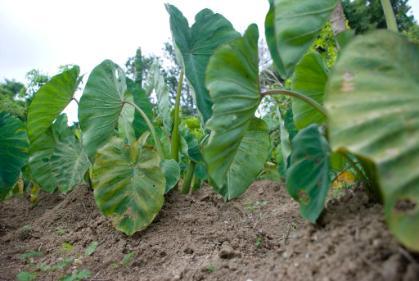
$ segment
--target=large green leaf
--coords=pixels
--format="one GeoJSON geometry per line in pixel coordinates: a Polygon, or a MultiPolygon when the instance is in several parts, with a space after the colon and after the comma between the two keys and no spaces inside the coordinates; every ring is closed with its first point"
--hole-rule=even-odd
{"type": "Polygon", "coordinates": [[[201,148],[198,139],[190,132],[189,128],[185,127],[184,126],[181,130],[181,137],[183,138],[184,142],[184,148],[182,145],[182,149],[185,155],[186,154],[192,161],[197,162],[201,162],[203,161],[203,157],[201,152],[201,148]]]}
{"type": "MultiPolygon", "coordinates": [[[[207,71],[207,86],[214,104],[212,117],[207,123],[207,128],[211,130],[210,138],[204,149],[204,158],[207,163],[209,176],[221,194],[227,199],[232,199],[244,191],[248,186],[236,186],[229,183],[237,180],[230,177],[232,176],[253,175],[256,170],[256,175],[264,166],[265,156],[259,149],[264,150],[262,146],[244,148],[254,142],[259,142],[247,134],[251,122],[255,123],[252,129],[264,134],[265,130],[259,121],[255,121],[254,116],[261,99],[259,86],[258,65],[258,30],[256,25],[251,25],[242,37],[220,47],[210,60],[207,71]],[[264,158],[262,162],[244,161],[242,168],[232,164],[254,157],[264,158]],[[243,172],[232,170],[237,168],[243,172]]],[[[241,185],[250,184],[247,179],[242,181],[241,185]]],[[[260,143],[265,142],[261,139],[260,143]]]]}
{"type": "MultiPolygon", "coordinates": [[[[321,55],[316,52],[310,52],[303,57],[301,61],[297,64],[292,81],[292,89],[311,98],[321,104],[323,104],[325,89],[328,78],[328,70],[321,55]]],[[[304,128],[311,124],[323,124],[326,120],[324,115],[307,103],[299,99],[293,99],[292,103],[292,107],[294,115],[294,121],[297,128],[300,129],[304,128]]]]}
{"type": "Polygon", "coordinates": [[[375,164],[376,177],[384,199],[385,213],[390,229],[401,242],[411,249],[419,251],[419,169],[419,97],[419,47],[402,36],[388,31],[378,31],[355,39],[344,49],[330,78],[325,104],[330,116],[329,125],[329,137],[333,150],[342,151],[348,151],[375,164]]]}
{"type": "Polygon", "coordinates": [[[180,168],[178,163],[173,159],[166,159],[161,162],[161,168],[166,180],[165,193],[169,192],[176,185],[180,178],[180,168]]]}
{"type": "Polygon", "coordinates": [[[65,193],[68,192],[83,181],[84,176],[90,166],[90,162],[87,155],[84,150],[80,142],[74,137],[72,138],[67,138],[67,140],[57,143],[52,156],[51,159],[52,172],[56,179],[60,191],[65,193]]]}
{"type": "MultiPolygon", "coordinates": [[[[128,144],[129,144],[133,143],[136,139],[135,131],[133,126],[134,121],[135,109],[134,107],[129,105],[130,106],[124,106],[121,111],[120,114],[118,121],[118,128],[119,136],[124,139],[125,139],[128,144]]],[[[125,100],[132,103],[134,102],[133,99],[132,95],[130,91],[125,92],[125,100]]]]}
{"type": "Polygon", "coordinates": [[[285,171],[288,167],[288,160],[292,150],[291,147],[291,143],[290,136],[288,130],[285,125],[285,122],[279,109],[277,109],[277,116],[279,120],[280,132],[280,143],[278,147],[278,150],[279,148],[281,152],[283,167],[285,171]]]}
{"type": "MultiPolygon", "coordinates": [[[[150,120],[153,120],[153,106],[150,101],[149,97],[146,93],[140,86],[129,79],[127,79],[127,83],[128,91],[132,95],[134,103],[143,110],[143,111],[150,120]]],[[[133,107],[127,110],[132,111],[134,117],[132,125],[135,133],[136,138],[140,137],[143,133],[149,130],[146,122],[139,112],[137,112],[133,107]]]]}
{"type": "Polygon", "coordinates": [[[113,138],[102,148],[97,152],[93,170],[92,180],[93,184],[96,203],[102,213],[106,216],[111,217],[115,227],[126,234],[131,235],[147,227],[154,219],[163,205],[165,188],[165,178],[160,168],[160,159],[157,152],[150,148],[143,146],[142,138],[131,145],[124,144],[123,140],[113,138]]]}
{"type": "Polygon", "coordinates": [[[300,210],[303,217],[314,223],[322,212],[326,198],[330,185],[329,171],[330,167],[329,160],[330,150],[326,139],[321,134],[317,125],[312,125],[300,131],[292,141],[293,152],[291,153],[290,166],[287,172],[287,188],[290,195],[300,203],[300,210]]]}
{"type": "Polygon", "coordinates": [[[217,184],[215,187],[216,191],[222,195],[225,200],[230,200],[238,197],[247,190],[247,189],[257,178],[269,156],[270,150],[270,146],[269,131],[266,122],[255,117],[250,123],[243,137],[240,142],[239,146],[235,152],[228,168],[227,174],[225,176],[224,181],[221,185],[217,184]]]}
{"type": "Polygon", "coordinates": [[[27,136],[24,124],[18,119],[4,112],[0,112],[0,200],[4,199],[18,179],[21,170],[28,158],[28,143],[27,136]]]}
{"type": "MultiPolygon", "coordinates": [[[[54,192],[59,184],[54,169],[60,169],[60,167],[56,167],[52,162],[52,158],[55,150],[56,150],[60,143],[65,142],[69,139],[74,138],[74,132],[73,128],[67,126],[67,117],[65,114],[61,114],[49,128],[34,141],[30,143],[29,153],[30,151],[29,166],[30,167],[32,180],[40,186],[43,191],[50,192],[54,192]]],[[[61,165],[67,165],[64,163],[55,163],[61,165]]]]}
{"type": "Polygon", "coordinates": [[[169,91],[167,86],[163,75],[162,75],[158,61],[155,61],[151,67],[149,76],[150,78],[145,89],[149,97],[153,91],[156,95],[157,101],[157,117],[161,119],[163,123],[164,129],[168,132],[172,132],[172,120],[171,115],[170,102],[169,91]]]}
{"type": "Polygon", "coordinates": [[[32,180],[40,186],[43,191],[50,192],[55,192],[57,185],[57,180],[53,173],[53,167],[51,164],[51,158],[54,152],[56,144],[52,127],[51,127],[41,135],[34,141],[30,145],[30,150],[29,165],[30,167],[32,180]]]}
{"type": "Polygon", "coordinates": [[[266,17],[265,24],[265,31],[267,42],[272,58],[281,77],[285,79],[290,77],[293,72],[296,65],[304,55],[329,19],[338,2],[337,0],[269,0],[270,4],[270,9],[266,17]]]}
{"type": "Polygon", "coordinates": [[[205,9],[201,11],[196,15],[194,24],[190,28],[187,20],[179,10],[175,6],[167,4],[166,8],[170,16],[170,23],[173,40],[181,58],[180,58],[187,78],[191,85],[194,91],[197,107],[202,116],[204,123],[211,117],[212,113],[211,107],[212,103],[208,91],[205,86],[205,73],[209,60],[216,48],[240,36],[234,29],[231,23],[221,15],[213,12],[209,9],[205,9]]]}
{"type": "Polygon", "coordinates": [[[89,157],[93,156],[98,149],[106,143],[115,133],[119,118],[125,99],[124,95],[126,91],[126,83],[124,73],[122,69],[110,60],[106,60],[94,68],[89,77],[82,96],[80,100],[79,111],[78,115],[81,129],[83,133],[82,136],[82,142],[89,157]]]}
{"type": "Polygon", "coordinates": [[[28,119],[27,123],[28,131],[28,136],[31,141],[33,141],[40,136],[50,127],[52,123],[71,101],[80,81],[78,78],[79,74],[79,66],[75,66],[70,69],[63,72],[55,76],[43,86],[39,90],[35,95],[28,110],[28,119]]]}

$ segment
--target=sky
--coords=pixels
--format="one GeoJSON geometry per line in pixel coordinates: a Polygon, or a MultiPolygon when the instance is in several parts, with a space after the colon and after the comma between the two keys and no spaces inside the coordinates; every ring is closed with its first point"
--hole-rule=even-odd
{"type": "MultiPolygon", "coordinates": [[[[250,23],[257,23],[261,34],[263,34],[263,22],[269,6],[267,0],[120,0],[116,1],[104,0],[0,0],[0,81],[6,78],[25,82],[25,74],[32,69],[37,69],[50,75],[56,74],[60,65],[75,64],[80,65],[82,74],[87,74],[97,65],[105,59],[110,59],[123,67],[129,57],[134,55],[137,48],[141,47],[144,54],[152,54],[161,55],[163,43],[170,40],[169,18],[164,6],[167,1],[181,9],[191,24],[196,13],[205,7],[222,14],[229,19],[237,30],[243,32],[250,23]]],[[[419,0],[409,0],[414,17],[419,20],[419,0]]],[[[70,115],[74,115],[74,103],[69,109],[70,115]]],[[[70,120],[77,116],[69,116],[70,120]]]]}
{"type": "MultiPolygon", "coordinates": [[[[169,18],[164,6],[165,1],[157,0],[121,0],[117,1],[97,0],[74,0],[70,1],[50,0],[25,1],[21,0],[0,0],[0,80],[5,78],[23,80],[26,72],[35,68],[53,75],[60,65],[71,64],[79,64],[82,73],[88,73],[96,65],[105,59],[110,59],[123,66],[129,56],[133,56],[137,47],[141,47],[144,53],[161,54],[163,43],[170,40],[169,18]]],[[[203,8],[208,8],[221,13],[231,21],[237,30],[243,32],[250,23],[255,22],[262,26],[265,14],[268,9],[268,1],[263,1],[190,0],[171,0],[170,3],[176,5],[192,23],[195,14],[203,8]],[[236,7],[240,2],[240,9],[236,7]]]]}

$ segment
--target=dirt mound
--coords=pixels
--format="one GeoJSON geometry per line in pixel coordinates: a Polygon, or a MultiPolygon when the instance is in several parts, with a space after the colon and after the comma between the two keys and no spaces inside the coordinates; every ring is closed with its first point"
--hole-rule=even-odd
{"type": "Polygon", "coordinates": [[[375,280],[408,281],[419,280],[418,258],[402,249],[390,235],[383,220],[382,207],[370,201],[362,191],[349,191],[339,198],[328,201],[327,211],[316,226],[302,220],[296,203],[291,200],[282,186],[263,180],[252,185],[248,192],[239,199],[226,203],[207,187],[188,197],[175,193],[169,195],[162,211],[153,224],[144,231],[128,237],[113,229],[109,220],[100,215],[95,205],[91,191],[83,185],[65,197],[57,195],[44,195],[39,205],[32,209],[24,199],[13,199],[0,204],[0,280],[15,280],[19,271],[35,272],[38,280],[58,280],[66,274],[90,271],[90,280],[251,280],[255,281],[270,280],[375,280]]]}

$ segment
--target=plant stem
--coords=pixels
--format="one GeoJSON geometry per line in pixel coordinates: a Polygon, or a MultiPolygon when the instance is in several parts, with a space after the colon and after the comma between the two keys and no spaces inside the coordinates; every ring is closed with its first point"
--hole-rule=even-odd
{"type": "Polygon", "coordinates": [[[398,32],[398,29],[396,20],[392,6],[390,0],[381,0],[381,4],[383,9],[386,21],[387,27],[390,30],[396,32],[398,32]]]}
{"type": "Polygon", "coordinates": [[[165,158],[160,140],[157,136],[155,129],[152,123],[147,116],[143,110],[135,104],[130,102],[125,101],[125,103],[129,104],[134,107],[146,122],[147,125],[151,133],[155,143],[156,147],[157,150],[161,158],[164,159],[165,158]]]}
{"type": "Polygon", "coordinates": [[[363,178],[366,183],[369,184],[369,182],[370,182],[368,178],[361,170],[357,165],[357,163],[353,161],[353,160],[349,155],[348,153],[342,153],[342,154],[345,158],[351,165],[355,170],[358,175],[362,178],[363,178]]]}
{"type": "Polygon", "coordinates": [[[185,194],[189,193],[193,177],[196,165],[197,164],[193,161],[190,161],[189,168],[188,168],[186,176],[185,176],[181,192],[184,194],[185,194]]]}
{"type": "Polygon", "coordinates": [[[200,179],[199,179],[194,175],[192,182],[192,191],[195,191],[199,189],[201,185],[201,183],[200,179]]]}
{"type": "Polygon", "coordinates": [[[180,73],[180,74],[177,91],[176,96],[175,107],[173,131],[172,132],[171,152],[173,160],[179,161],[179,146],[180,138],[179,134],[180,114],[180,101],[183,84],[184,76],[184,74],[183,69],[180,73]]]}
{"type": "Polygon", "coordinates": [[[282,89],[275,89],[277,90],[272,90],[262,93],[261,94],[262,97],[270,95],[284,95],[296,98],[301,100],[305,102],[310,105],[327,118],[329,116],[328,115],[325,108],[320,104],[313,99],[305,95],[301,94],[300,93],[282,89]]]}

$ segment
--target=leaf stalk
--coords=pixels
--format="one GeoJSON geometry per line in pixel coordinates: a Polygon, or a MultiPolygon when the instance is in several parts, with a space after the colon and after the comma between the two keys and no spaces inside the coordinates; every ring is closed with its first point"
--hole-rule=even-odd
{"type": "Polygon", "coordinates": [[[144,120],[145,120],[148,127],[154,140],[156,147],[157,150],[161,158],[163,159],[165,158],[160,140],[157,136],[155,129],[152,123],[148,117],[142,109],[135,104],[127,101],[123,102],[134,107],[137,112],[141,115],[144,120]]]}
{"type": "Polygon", "coordinates": [[[174,121],[173,129],[172,133],[171,150],[172,159],[179,161],[179,149],[180,137],[179,133],[180,115],[180,101],[183,84],[184,77],[184,73],[183,69],[180,73],[180,74],[177,91],[176,96],[175,106],[174,121]]]}
{"type": "Polygon", "coordinates": [[[320,104],[313,99],[307,96],[300,93],[283,89],[274,89],[276,90],[272,90],[261,93],[261,96],[264,97],[270,95],[283,95],[288,96],[299,99],[305,102],[314,108],[319,112],[325,116],[328,119],[328,115],[326,109],[320,104]]]}

